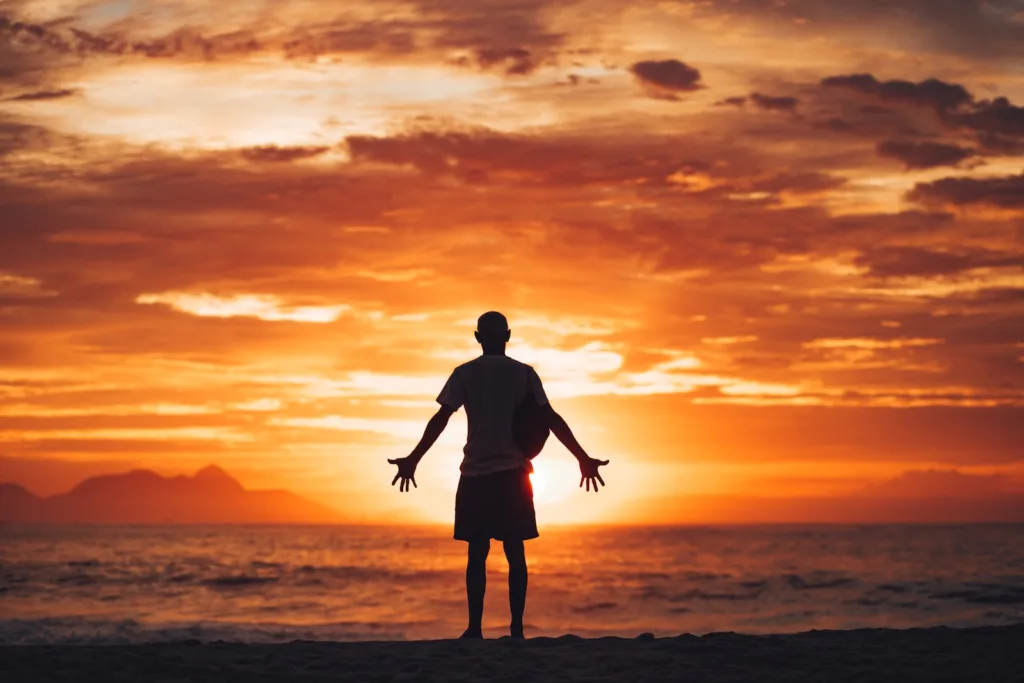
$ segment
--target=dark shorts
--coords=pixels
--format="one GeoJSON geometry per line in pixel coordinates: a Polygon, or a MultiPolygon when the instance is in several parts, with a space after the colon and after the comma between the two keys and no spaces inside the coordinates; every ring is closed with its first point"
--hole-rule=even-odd
{"type": "Polygon", "coordinates": [[[500,540],[525,540],[538,538],[532,486],[526,469],[518,468],[475,477],[461,476],[456,494],[454,536],[456,540],[468,541],[484,538],[500,540]]]}

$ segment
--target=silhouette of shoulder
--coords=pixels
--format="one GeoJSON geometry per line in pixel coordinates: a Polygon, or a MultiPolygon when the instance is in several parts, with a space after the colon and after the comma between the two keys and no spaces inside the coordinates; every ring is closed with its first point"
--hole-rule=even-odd
{"type": "Polygon", "coordinates": [[[486,404],[492,406],[496,396],[521,397],[526,394],[532,394],[537,397],[539,406],[547,403],[542,384],[535,370],[529,365],[504,355],[492,355],[484,354],[460,365],[455,368],[436,400],[441,404],[456,410],[466,404],[468,412],[476,412],[483,409],[486,404]]]}
{"type": "Polygon", "coordinates": [[[533,370],[532,366],[505,355],[491,355],[483,354],[456,367],[455,372],[471,369],[486,364],[493,364],[497,365],[504,364],[511,366],[517,366],[526,368],[533,370]]]}

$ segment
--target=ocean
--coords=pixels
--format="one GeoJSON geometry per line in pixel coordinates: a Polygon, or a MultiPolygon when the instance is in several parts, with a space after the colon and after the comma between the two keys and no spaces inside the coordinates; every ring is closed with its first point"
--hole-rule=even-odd
{"type": "MultiPolygon", "coordinates": [[[[42,526],[4,525],[0,527],[0,643],[122,643],[193,640],[245,641],[439,639],[457,637],[465,625],[464,544],[451,540],[449,527],[243,526],[42,526]]],[[[526,616],[527,635],[633,636],[648,632],[660,636],[710,632],[779,633],[821,629],[997,625],[1024,622],[1024,525],[882,526],[817,526],[606,528],[541,528],[541,538],[526,544],[531,576],[526,616]]],[[[484,634],[496,638],[508,628],[504,558],[496,541],[490,556],[484,634]]]]}

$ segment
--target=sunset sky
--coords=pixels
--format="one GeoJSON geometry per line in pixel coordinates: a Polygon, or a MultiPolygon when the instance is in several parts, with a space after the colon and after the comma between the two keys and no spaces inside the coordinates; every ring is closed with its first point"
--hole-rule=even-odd
{"type": "Polygon", "coordinates": [[[474,319],[489,308],[507,313],[513,331],[509,354],[536,367],[552,400],[592,456],[611,459],[600,496],[579,491],[576,462],[559,446],[537,459],[540,521],[693,521],[700,500],[768,497],[783,500],[893,492],[907,496],[1024,492],[1024,3],[1020,0],[731,0],[616,2],[605,0],[430,0],[358,2],[0,0],[0,480],[19,481],[38,494],[57,494],[89,475],[141,467],[176,475],[216,462],[251,488],[288,488],[364,521],[450,521],[465,426],[461,411],[423,462],[412,495],[399,495],[385,458],[405,456],[415,443],[451,368],[475,356],[474,319]]]}

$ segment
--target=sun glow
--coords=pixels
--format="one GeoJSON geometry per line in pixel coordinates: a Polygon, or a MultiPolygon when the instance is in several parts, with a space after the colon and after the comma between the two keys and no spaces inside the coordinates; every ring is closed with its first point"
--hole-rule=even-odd
{"type": "Polygon", "coordinates": [[[560,502],[572,493],[573,489],[578,483],[579,474],[577,466],[571,461],[538,458],[533,463],[534,471],[530,476],[536,505],[541,508],[546,505],[554,504],[560,502]]]}

